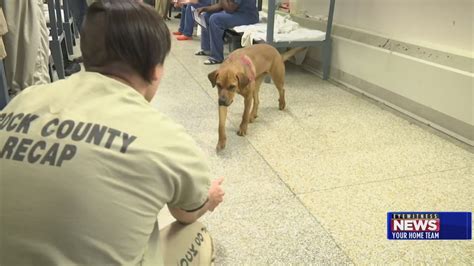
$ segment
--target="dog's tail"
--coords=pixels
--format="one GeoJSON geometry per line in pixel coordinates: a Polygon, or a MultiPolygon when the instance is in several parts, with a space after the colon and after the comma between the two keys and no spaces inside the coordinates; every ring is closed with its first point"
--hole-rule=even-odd
{"type": "Polygon", "coordinates": [[[290,49],[287,51],[281,54],[283,62],[287,61],[288,60],[295,55],[300,52],[308,48],[304,47],[300,47],[298,48],[294,48],[290,49]]]}

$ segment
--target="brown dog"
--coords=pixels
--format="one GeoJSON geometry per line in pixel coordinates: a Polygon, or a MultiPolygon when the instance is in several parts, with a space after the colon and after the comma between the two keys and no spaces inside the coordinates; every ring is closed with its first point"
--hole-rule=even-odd
{"type": "Polygon", "coordinates": [[[259,103],[259,92],[260,86],[266,74],[270,75],[279,93],[279,109],[283,110],[286,104],[284,87],[285,69],[284,62],[300,51],[306,48],[300,48],[292,49],[281,55],[273,46],[266,44],[258,44],[248,47],[239,49],[232,52],[226,60],[221,64],[219,68],[208,75],[213,87],[218,86],[219,104],[219,138],[217,146],[217,151],[225,148],[226,142],[225,123],[227,115],[227,107],[231,105],[236,93],[241,94],[244,98],[244,110],[241,124],[237,133],[240,137],[246,135],[248,124],[253,122],[257,116],[259,103]]]}

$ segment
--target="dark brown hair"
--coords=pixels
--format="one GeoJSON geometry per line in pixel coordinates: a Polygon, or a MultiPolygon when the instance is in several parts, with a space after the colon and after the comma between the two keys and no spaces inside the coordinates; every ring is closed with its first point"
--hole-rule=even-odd
{"type": "Polygon", "coordinates": [[[89,8],[81,34],[81,50],[84,60],[84,64],[87,71],[95,71],[106,74],[113,69],[124,69],[127,71],[132,71],[139,75],[147,82],[151,82],[154,68],[159,65],[163,65],[165,58],[170,51],[171,43],[169,30],[163,20],[154,9],[147,5],[139,3],[134,0],[103,0],[93,3],[89,8]]]}

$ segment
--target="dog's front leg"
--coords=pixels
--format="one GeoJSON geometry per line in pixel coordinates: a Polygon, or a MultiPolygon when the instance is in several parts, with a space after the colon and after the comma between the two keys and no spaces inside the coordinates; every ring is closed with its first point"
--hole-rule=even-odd
{"type": "Polygon", "coordinates": [[[219,106],[219,118],[218,137],[219,137],[217,147],[216,146],[217,151],[224,149],[226,144],[226,138],[225,125],[227,114],[228,108],[225,106],[219,106]]]}
{"type": "Polygon", "coordinates": [[[240,128],[238,132],[236,133],[240,136],[245,136],[247,133],[247,129],[249,121],[250,115],[250,110],[252,105],[252,101],[253,99],[252,95],[249,95],[245,98],[244,103],[244,111],[241,124],[240,123],[240,128]]]}

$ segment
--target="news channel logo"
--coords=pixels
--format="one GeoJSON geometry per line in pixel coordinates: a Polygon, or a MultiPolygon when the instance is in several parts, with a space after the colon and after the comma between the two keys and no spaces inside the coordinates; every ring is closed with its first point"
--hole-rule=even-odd
{"type": "Polygon", "coordinates": [[[387,212],[387,238],[390,240],[468,240],[472,239],[472,212],[387,212]]]}

